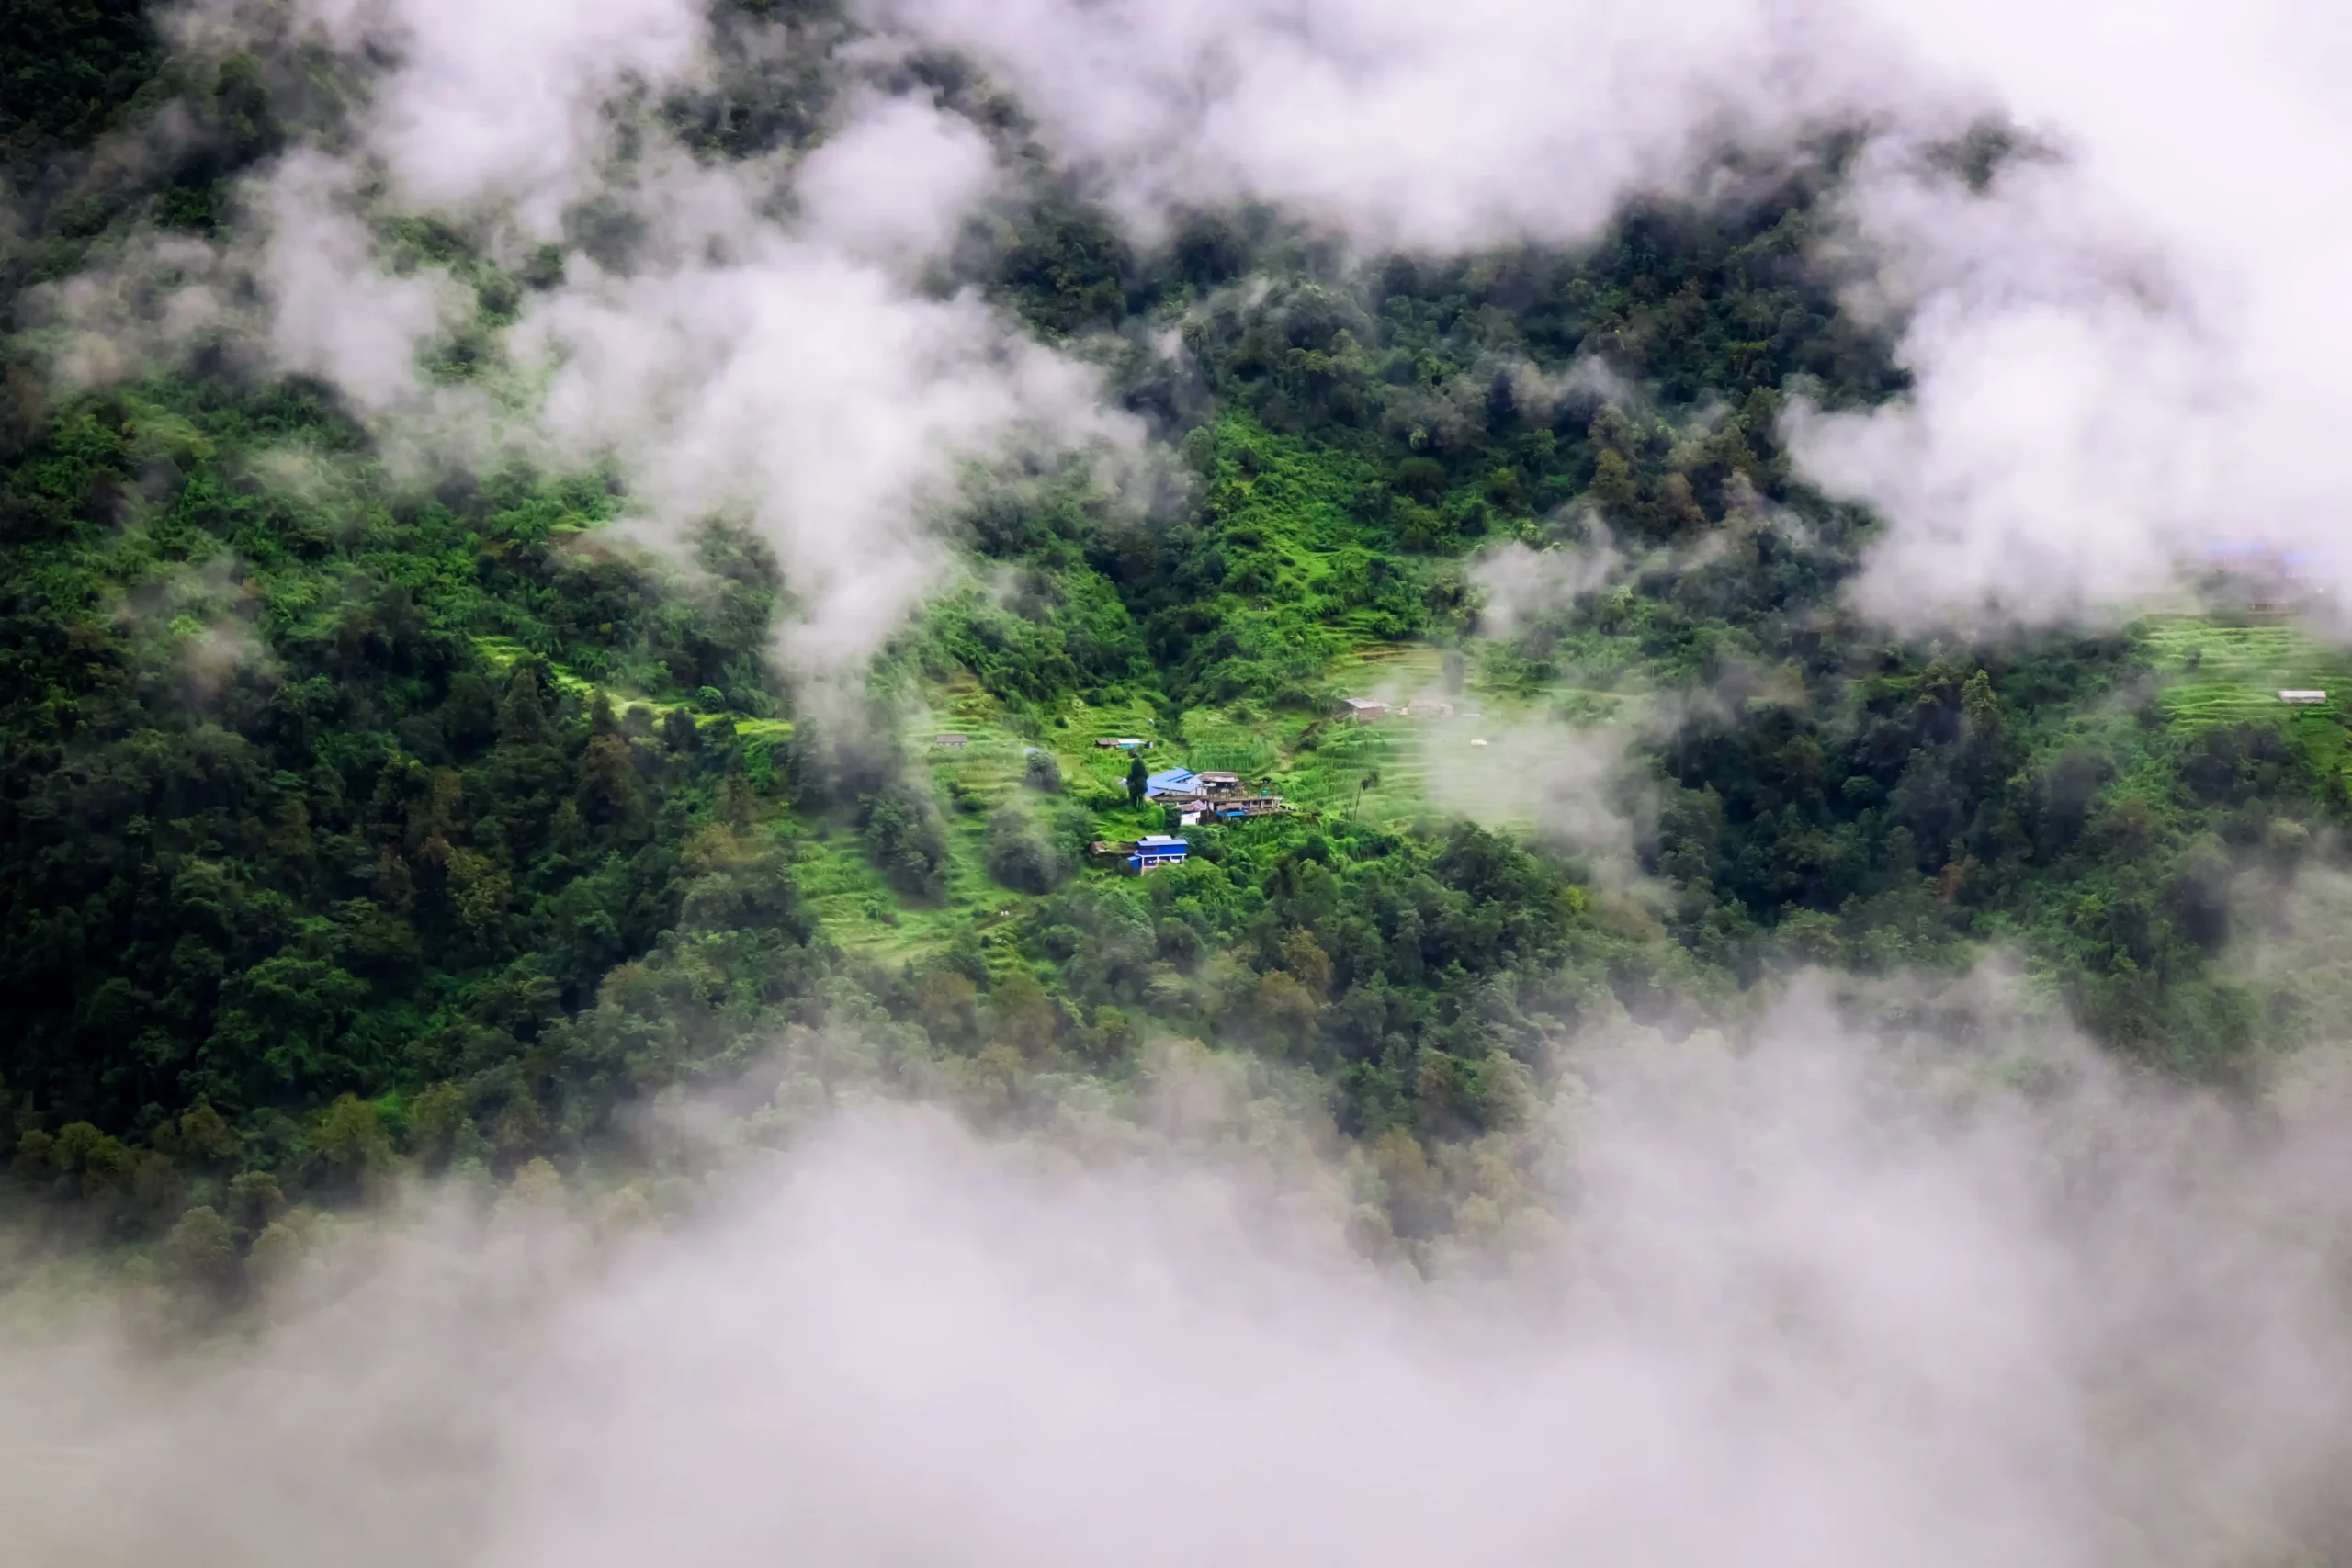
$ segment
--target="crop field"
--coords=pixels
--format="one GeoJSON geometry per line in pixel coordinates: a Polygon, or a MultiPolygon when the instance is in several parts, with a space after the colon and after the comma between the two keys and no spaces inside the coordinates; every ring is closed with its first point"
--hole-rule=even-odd
{"type": "Polygon", "coordinates": [[[984,848],[988,813],[1020,789],[1024,740],[1004,722],[1000,706],[968,679],[935,691],[930,705],[909,716],[902,735],[909,754],[931,771],[950,846],[946,885],[937,899],[910,898],[892,886],[866,856],[859,833],[845,817],[805,818],[788,813],[780,823],[796,850],[795,869],[805,896],[833,940],[862,956],[894,964],[944,949],[960,931],[977,926],[983,939],[1023,901],[986,875],[984,848]],[[941,746],[936,739],[946,733],[966,738],[962,747],[941,746]]]}
{"type": "MultiPolygon", "coordinates": [[[[1363,724],[1331,713],[1262,711],[1247,704],[1186,710],[1170,725],[1143,701],[1114,706],[1072,703],[1042,727],[1018,720],[968,676],[930,689],[925,705],[907,716],[901,734],[906,751],[927,770],[949,832],[950,867],[944,893],[936,901],[907,897],[891,888],[864,854],[856,832],[844,821],[786,824],[799,849],[801,883],[834,940],[868,957],[894,963],[942,950],[958,931],[977,925],[988,951],[989,931],[1006,927],[1029,900],[996,883],[985,870],[989,816],[1007,801],[1023,799],[1024,751],[1036,747],[1053,754],[1064,778],[1064,798],[1086,810],[1092,838],[1128,839],[1169,827],[1161,807],[1129,806],[1124,783],[1136,752],[1096,747],[1097,738],[1133,737],[1152,742],[1140,755],[1151,773],[1177,767],[1232,772],[1290,802],[1298,813],[1400,827],[1434,822],[1470,803],[1478,818],[1504,827],[1536,814],[1541,784],[1506,775],[1542,764],[1549,750],[1574,743],[1574,731],[1617,718],[1641,694],[1585,689],[1564,682],[1531,691],[1488,687],[1471,670],[1465,692],[1444,697],[1443,652],[1430,644],[1367,643],[1335,660],[1325,683],[1331,695],[1451,701],[1451,717],[1389,716],[1363,724]]],[[[1080,874],[1109,878],[1115,871],[1088,863],[1080,874]]]]}
{"type": "MultiPolygon", "coordinates": [[[[1085,809],[1091,837],[1125,840],[1169,827],[1162,808],[1128,805],[1125,779],[1136,752],[1096,747],[1097,738],[1133,737],[1152,742],[1140,755],[1151,773],[1177,767],[1234,772],[1306,814],[1402,827],[1446,816],[1442,801],[1510,794],[1478,787],[1478,771],[1507,771],[1528,761],[1526,738],[1609,720],[1635,696],[1561,686],[1532,693],[1482,689],[1474,673],[1449,718],[1390,716],[1362,725],[1334,714],[1260,710],[1246,704],[1186,710],[1171,726],[1142,701],[1116,706],[1073,703],[1042,727],[1018,720],[968,676],[933,688],[900,732],[906,751],[927,770],[949,832],[950,867],[944,892],[936,901],[902,897],[873,867],[847,822],[791,822],[804,888],[836,942],[866,956],[893,963],[941,950],[964,928],[1003,929],[1029,900],[996,883],[986,872],[988,819],[1005,802],[1023,800],[1026,750],[1048,750],[1061,768],[1065,799],[1085,809]],[[1434,788],[1442,771],[1452,788],[1434,788]]],[[[1326,683],[1332,695],[1372,695],[1400,705],[1443,693],[1443,653],[1432,645],[1381,643],[1360,647],[1335,662],[1326,683]]],[[[1115,871],[1088,863],[1081,875],[1109,878],[1115,871]]]]}
{"type": "Polygon", "coordinates": [[[2186,727],[2278,719],[2284,712],[2298,719],[2326,719],[2341,725],[2350,712],[2346,699],[2352,691],[2352,661],[2340,650],[2298,628],[2287,626],[2222,626],[2198,617],[2179,616],[2149,621],[2139,630],[2142,645],[2163,687],[2159,700],[2167,720],[2186,727]],[[2285,710],[2277,695],[2281,689],[2320,689],[2329,694],[2324,705],[2285,710]]]}

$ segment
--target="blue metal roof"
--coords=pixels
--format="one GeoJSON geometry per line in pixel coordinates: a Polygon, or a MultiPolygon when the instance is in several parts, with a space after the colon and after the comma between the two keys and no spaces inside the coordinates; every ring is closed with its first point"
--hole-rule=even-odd
{"type": "Polygon", "coordinates": [[[1197,775],[1188,769],[1176,768],[1148,776],[1146,786],[1147,798],[1169,793],[1178,795],[1192,793],[1197,783],[1197,775]]]}

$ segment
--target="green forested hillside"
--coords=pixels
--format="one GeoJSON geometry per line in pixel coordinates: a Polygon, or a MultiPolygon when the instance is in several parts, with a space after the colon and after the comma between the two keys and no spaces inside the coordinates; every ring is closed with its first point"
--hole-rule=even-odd
{"type": "MultiPolygon", "coordinates": [[[[44,377],[32,336],[11,341],[0,488],[0,1158],[62,1229],[145,1241],[220,1222],[246,1247],[284,1202],[359,1202],[381,1171],[628,1166],[632,1111],[684,1084],[741,1083],[769,1110],[860,1083],[939,1086],[986,1116],[1029,1115],[1071,1079],[1127,1083],[1156,1037],[1189,1036],[1311,1068],[1341,1130],[1380,1151],[1390,1224],[1408,1239],[1453,1223],[1430,1163],[1522,1115],[1553,1036],[1621,1013],[1688,1029],[1798,964],[1960,970],[1993,946],[2014,950],[2098,1038],[2165,1071],[2234,1079],[2309,1021],[2224,964],[2246,875],[2312,855],[2344,819],[2345,706],[2282,709],[2278,685],[2341,686],[2342,657],[2287,628],[2168,616],[2112,636],[1917,647],[1855,620],[1838,597],[1874,525],[1798,484],[1774,434],[1787,398],[1851,407],[1900,391],[1884,328],[1851,317],[1806,256],[1842,155],[1713,208],[1631,210],[1588,253],[1347,259],[1260,214],[1208,215],[1143,252],[1047,172],[975,275],[1041,336],[1173,330],[1190,355],[1119,358],[1116,389],[1188,476],[1176,516],[1137,516],[1054,474],[977,491],[956,525],[967,571],[875,661],[861,710],[808,703],[769,667],[779,573],[747,534],[714,525],[686,564],[606,536],[619,481],[601,473],[509,471],[430,485],[395,476],[322,388],[195,369],[82,392],[44,377]],[[1195,831],[1193,864],[1134,880],[1088,858],[1087,844],[1163,829],[1101,736],[1148,738],[1152,767],[1231,768],[1285,794],[1292,815],[1195,831]],[[1614,847],[1571,832],[1542,800],[1465,822],[1458,804],[1513,732],[1628,750],[1574,805],[1624,826],[1614,847]],[[1475,564],[1507,544],[1555,561],[1611,552],[1614,573],[1503,622],[1475,564]],[[1439,725],[1343,726],[1336,697],[1441,694],[1461,713],[1439,725]]],[[[27,227],[5,239],[9,288],[66,273],[136,223],[210,224],[219,182],[269,149],[269,110],[251,73],[166,81],[135,11],[33,6],[7,17],[6,143],[27,227]],[[125,173],[76,160],[148,98],[223,128],[202,157],[125,173]]],[[[478,267],[486,330],[530,283],[478,267]]]]}

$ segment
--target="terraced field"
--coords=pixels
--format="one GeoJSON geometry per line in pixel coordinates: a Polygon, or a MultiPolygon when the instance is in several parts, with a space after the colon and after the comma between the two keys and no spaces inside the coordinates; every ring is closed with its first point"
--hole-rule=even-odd
{"type": "Polygon", "coordinates": [[[2188,726],[2276,719],[2285,713],[2298,720],[2323,719],[2341,725],[2352,711],[2352,661],[2344,651],[2290,626],[2228,626],[2190,616],[2172,616],[2143,622],[2139,634],[2152,667],[2163,683],[2159,700],[2168,721],[2188,726]],[[2277,694],[2281,689],[2320,689],[2329,694],[2325,704],[2284,710],[2277,694]]]}
{"type": "MultiPolygon", "coordinates": [[[[1141,755],[1149,769],[1229,770],[1287,799],[1298,812],[1398,827],[1432,821],[1458,809],[1501,827],[1535,815],[1534,796],[1554,783],[1545,748],[1577,744],[1577,729],[1616,717],[1638,694],[1557,688],[1534,694],[1483,689],[1474,677],[1451,718],[1391,717],[1362,725],[1334,715],[1266,714],[1244,705],[1188,710],[1170,723],[1142,700],[1117,705],[1072,705],[1041,728],[1010,713],[968,675],[931,689],[900,730],[905,754],[928,773],[949,834],[950,866],[938,900],[906,898],[875,870],[846,816],[820,821],[779,809],[775,826],[793,842],[801,887],[835,941],[864,956],[892,964],[940,951],[974,924],[991,964],[1000,956],[990,935],[1007,929],[1030,899],[1000,885],[986,872],[989,817],[1009,800],[1051,810],[1054,805],[1024,791],[1025,750],[1039,747],[1054,755],[1064,778],[1063,800],[1084,809],[1092,838],[1128,839],[1168,827],[1162,807],[1129,806],[1125,784],[1133,752],[1097,748],[1097,738],[1132,736],[1153,742],[1141,755]],[[1521,773],[1545,772],[1545,780],[1515,778],[1521,773]]],[[[1367,644],[1340,660],[1328,682],[1333,694],[1374,696],[1397,705],[1444,696],[1443,653],[1432,645],[1367,644]]],[[[1115,871],[1090,863],[1080,874],[1110,878],[1115,871]]]]}

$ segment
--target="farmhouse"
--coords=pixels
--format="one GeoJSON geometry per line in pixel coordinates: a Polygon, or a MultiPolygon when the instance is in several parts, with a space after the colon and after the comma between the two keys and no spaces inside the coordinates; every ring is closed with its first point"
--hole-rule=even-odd
{"type": "Polygon", "coordinates": [[[935,736],[933,743],[936,747],[957,750],[967,749],[968,745],[968,737],[960,733],[942,733],[935,736]]]}
{"type": "Polygon", "coordinates": [[[1136,750],[1149,748],[1153,742],[1146,739],[1126,737],[1123,738],[1098,738],[1093,744],[1097,749],[1129,750],[1136,750]]]}
{"type": "Polygon", "coordinates": [[[1389,705],[1385,702],[1368,698],[1351,697],[1342,699],[1340,716],[1360,723],[1385,718],[1389,712],[1389,705]]]}
{"type": "Polygon", "coordinates": [[[1180,803],[1182,823],[1189,825],[1209,820],[1234,821],[1261,816],[1289,812],[1293,808],[1282,796],[1270,795],[1238,795],[1213,798],[1198,797],[1180,803]]]}
{"type": "Polygon", "coordinates": [[[1128,868],[1139,875],[1166,865],[1182,864],[1186,859],[1188,845],[1184,839],[1166,835],[1148,835],[1138,840],[1127,863],[1128,868]]]}
{"type": "Polygon", "coordinates": [[[2323,705],[2327,701],[2327,692],[2320,689],[2282,689],[2277,693],[2278,700],[2285,704],[2296,705],[2323,705]]]}
{"type": "Polygon", "coordinates": [[[1199,776],[1189,770],[1179,767],[1149,775],[1146,781],[1146,799],[1159,800],[1189,798],[1200,792],[1199,776]]]}

